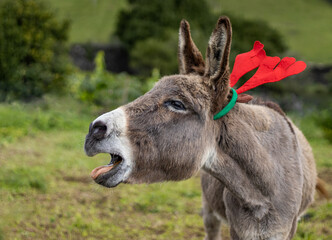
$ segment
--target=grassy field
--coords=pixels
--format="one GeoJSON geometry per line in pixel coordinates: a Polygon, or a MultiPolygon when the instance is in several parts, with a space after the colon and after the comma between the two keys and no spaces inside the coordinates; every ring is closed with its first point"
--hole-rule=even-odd
{"type": "Polygon", "coordinates": [[[292,52],[291,56],[297,53],[304,57],[306,61],[311,61],[319,63],[332,63],[332,50],[331,46],[332,38],[331,24],[332,20],[332,4],[325,0],[281,0],[277,1],[269,0],[257,0],[253,1],[239,0],[235,1],[227,0],[221,2],[222,11],[229,11],[249,19],[258,19],[267,21],[270,25],[278,30],[283,34],[285,41],[292,52]]]}
{"type": "MultiPolygon", "coordinates": [[[[332,18],[332,5],[326,0],[281,0],[277,1],[269,0],[251,0],[253,1],[239,0],[235,1],[229,0],[209,0],[209,3],[217,14],[221,14],[226,12],[230,12],[245,18],[266,21],[273,27],[279,30],[284,35],[285,41],[291,50],[290,55],[298,55],[307,61],[311,61],[319,63],[331,63],[332,55],[332,50],[331,46],[332,38],[331,24],[332,18]]],[[[114,31],[117,15],[119,11],[127,6],[126,0],[73,0],[69,1],[65,0],[42,0],[56,10],[61,17],[70,19],[72,23],[72,28],[70,34],[70,42],[85,42],[89,41],[98,42],[109,42],[111,33],[114,31]]]]}
{"type": "MultiPolygon", "coordinates": [[[[109,161],[109,155],[102,155],[91,158],[85,157],[83,149],[84,137],[87,132],[89,123],[101,112],[67,98],[48,97],[38,102],[31,104],[0,104],[0,239],[145,239],[203,239],[204,235],[203,223],[199,214],[201,205],[201,194],[198,176],[184,182],[147,185],[120,185],[114,189],[101,188],[88,177],[92,169],[109,161]]],[[[332,204],[316,195],[316,201],[305,219],[300,222],[296,239],[317,240],[332,240],[332,204]]],[[[323,139],[320,131],[311,119],[294,117],[294,121],[302,128],[312,144],[317,160],[319,176],[327,182],[330,193],[332,189],[332,146],[323,139]]],[[[225,225],[222,230],[226,236],[224,239],[229,239],[228,229],[225,225]]]]}
{"type": "Polygon", "coordinates": [[[116,22],[117,14],[119,10],[127,6],[127,1],[125,0],[51,0],[42,0],[54,9],[61,18],[65,18],[71,20],[71,30],[69,36],[71,42],[101,42],[105,43],[110,41],[111,34],[114,30],[116,22]]]}

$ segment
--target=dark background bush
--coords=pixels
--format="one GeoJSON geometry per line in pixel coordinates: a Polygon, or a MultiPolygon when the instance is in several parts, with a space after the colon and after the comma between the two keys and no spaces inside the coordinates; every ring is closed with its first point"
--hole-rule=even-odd
{"type": "Polygon", "coordinates": [[[20,0],[14,1],[9,0],[2,2],[0,12],[0,80],[0,101],[6,100],[19,99],[27,100],[41,96],[45,93],[55,90],[60,92],[66,85],[64,76],[68,69],[65,45],[67,39],[69,27],[69,21],[58,21],[53,12],[48,9],[44,4],[36,0],[20,0]]]}
{"type": "MultiPolygon", "coordinates": [[[[213,13],[205,0],[178,0],[160,1],[138,0],[129,0],[130,7],[120,12],[115,33],[127,47],[130,53],[132,66],[141,74],[146,75],[150,73],[152,68],[159,68],[162,74],[173,74],[177,72],[177,54],[178,30],[180,21],[184,18],[190,22],[192,35],[195,42],[204,55],[208,39],[219,16],[213,13]]],[[[229,13],[224,13],[232,19],[234,39],[233,37],[231,62],[233,62],[237,54],[248,51],[252,48],[254,42],[258,39],[264,43],[266,51],[272,55],[284,52],[287,48],[280,33],[264,22],[247,20],[229,13]]]]}

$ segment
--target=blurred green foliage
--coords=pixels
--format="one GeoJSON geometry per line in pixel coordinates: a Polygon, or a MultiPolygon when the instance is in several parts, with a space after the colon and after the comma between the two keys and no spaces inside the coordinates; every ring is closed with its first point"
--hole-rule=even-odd
{"type": "Polygon", "coordinates": [[[75,109],[79,112],[83,113],[87,106],[80,106],[81,103],[75,103],[69,98],[56,98],[52,96],[47,96],[37,102],[34,102],[30,104],[26,104],[15,102],[8,104],[0,104],[0,147],[7,145],[21,138],[29,135],[32,136],[40,132],[47,132],[55,130],[64,130],[68,131],[86,128],[86,124],[78,120],[86,119],[86,115],[82,114],[74,113],[67,108],[75,109]]]}
{"type": "Polygon", "coordinates": [[[288,49],[284,41],[284,38],[279,31],[272,27],[266,22],[261,20],[248,20],[242,17],[240,17],[231,13],[226,12],[223,14],[230,18],[232,25],[233,29],[232,50],[232,59],[234,60],[236,55],[241,53],[246,52],[252,49],[254,42],[258,40],[264,44],[264,48],[268,56],[274,56],[282,53],[288,49]]]}
{"type": "Polygon", "coordinates": [[[332,105],[331,103],[330,107],[324,110],[319,113],[318,114],[316,118],[317,123],[318,123],[322,130],[326,139],[331,143],[332,143],[332,105]]]}
{"type": "Polygon", "coordinates": [[[173,0],[167,1],[133,0],[128,0],[129,7],[121,11],[118,18],[118,21],[115,33],[129,48],[133,48],[137,42],[150,38],[155,38],[160,39],[167,38],[169,29],[173,29],[176,33],[181,19],[188,19],[195,28],[208,34],[209,34],[210,28],[215,24],[216,20],[215,16],[211,17],[211,12],[206,0],[173,0]]]}
{"type": "Polygon", "coordinates": [[[151,69],[155,68],[160,69],[163,75],[168,74],[174,74],[178,72],[177,47],[178,36],[177,32],[173,31],[169,31],[167,38],[163,39],[159,39],[152,37],[145,40],[139,41],[137,43],[130,53],[131,59],[131,66],[142,75],[147,76],[151,71],[151,69]]]}
{"type": "Polygon", "coordinates": [[[95,59],[95,63],[96,67],[94,71],[90,73],[77,72],[68,77],[71,87],[71,91],[76,97],[84,102],[91,103],[108,109],[109,110],[115,108],[135,99],[145,93],[152,85],[152,84],[158,80],[160,76],[158,71],[154,70],[152,76],[145,81],[142,81],[135,76],[131,76],[125,73],[117,74],[113,74],[105,70],[104,53],[105,52],[99,51],[95,59]]]}
{"type": "MultiPolygon", "coordinates": [[[[177,59],[178,29],[181,19],[185,19],[189,21],[193,38],[196,44],[204,56],[204,50],[207,46],[208,39],[219,16],[213,13],[205,0],[180,0],[160,1],[138,0],[130,0],[128,8],[121,11],[119,15],[118,22],[115,33],[126,45],[130,52],[132,66],[140,73],[144,75],[149,74],[152,68],[159,68],[162,74],[173,74],[177,72],[177,59]]],[[[227,13],[232,22],[234,36],[233,40],[231,62],[235,59],[235,55],[248,51],[252,48],[254,41],[259,40],[265,44],[266,51],[273,55],[274,54],[281,53],[286,50],[286,46],[279,32],[271,27],[263,21],[246,20],[240,17],[227,13]]]]}
{"type": "Polygon", "coordinates": [[[43,94],[54,90],[59,91],[65,89],[66,85],[64,75],[68,70],[65,43],[68,35],[69,25],[69,21],[58,21],[53,13],[43,4],[37,0],[8,0],[1,3],[0,18],[0,97],[0,101],[18,99],[28,100],[33,98],[42,96],[43,94]]]}

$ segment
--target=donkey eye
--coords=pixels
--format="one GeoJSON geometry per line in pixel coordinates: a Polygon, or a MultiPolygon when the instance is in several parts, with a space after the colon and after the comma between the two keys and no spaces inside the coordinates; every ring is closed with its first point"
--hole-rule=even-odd
{"type": "Polygon", "coordinates": [[[179,101],[175,100],[168,100],[170,101],[167,101],[163,104],[167,107],[170,107],[176,110],[185,111],[186,109],[183,103],[179,101]]]}

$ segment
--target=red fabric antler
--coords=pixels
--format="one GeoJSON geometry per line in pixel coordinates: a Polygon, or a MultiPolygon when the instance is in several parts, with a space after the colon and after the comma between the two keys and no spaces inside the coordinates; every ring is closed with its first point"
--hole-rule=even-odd
{"type": "MultiPolygon", "coordinates": [[[[236,57],[232,73],[230,77],[230,85],[232,88],[243,75],[259,66],[259,67],[254,76],[249,79],[243,86],[236,90],[237,93],[240,94],[251,89],[263,84],[270,82],[274,82],[279,81],[289,76],[297,74],[301,72],[306,68],[306,64],[302,61],[296,61],[296,59],[291,57],[285,57],[280,61],[280,57],[271,57],[267,56],[263,48],[265,46],[258,41],[256,41],[252,50],[246,53],[240,54],[236,57]]],[[[239,98],[242,96],[239,94],[239,98]]]]}
{"type": "Polygon", "coordinates": [[[261,64],[254,76],[248,80],[245,84],[235,91],[239,94],[266,83],[279,81],[289,76],[297,74],[301,72],[306,68],[306,64],[302,61],[296,61],[296,59],[291,57],[285,57],[280,61],[280,57],[266,57],[261,64]]]}
{"type": "Polygon", "coordinates": [[[258,67],[264,59],[267,56],[263,48],[265,46],[257,40],[254,44],[253,48],[251,51],[237,55],[235,61],[232,72],[230,76],[230,84],[232,88],[242,76],[252,70],[258,67]]]}

